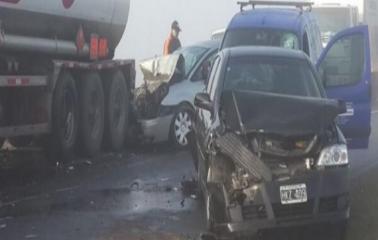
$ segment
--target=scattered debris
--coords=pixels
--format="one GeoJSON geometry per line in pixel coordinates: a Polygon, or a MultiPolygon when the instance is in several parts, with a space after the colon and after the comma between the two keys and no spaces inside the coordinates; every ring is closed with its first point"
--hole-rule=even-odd
{"type": "Polygon", "coordinates": [[[68,170],[73,171],[75,169],[74,166],[70,166],[69,165],[68,170]]]}
{"type": "Polygon", "coordinates": [[[185,199],[183,199],[180,203],[181,207],[183,208],[185,205],[185,199]]]}
{"type": "Polygon", "coordinates": [[[87,160],[84,162],[88,165],[92,165],[92,161],[88,160],[87,160]]]}
{"type": "Polygon", "coordinates": [[[29,239],[33,239],[39,237],[35,234],[29,234],[24,236],[26,237],[24,238],[29,239]]]}
{"type": "Polygon", "coordinates": [[[133,191],[139,191],[140,189],[140,185],[138,181],[135,181],[131,184],[130,189],[133,191]]]}
{"type": "Polygon", "coordinates": [[[173,188],[170,186],[166,186],[165,188],[165,192],[172,192],[173,188]]]}
{"type": "Polygon", "coordinates": [[[3,229],[7,227],[7,224],[0,224],[0,229],[3,229]]]}
{"type": "Polygon", "coordinates": [[[181,182],[182,190],[184,196],[188,196],[195,195],[197,192],[197,182],[193,179],[191,180],[184,180],[181,182]]]}
{"type": "Polygon", "coordinates": [[[193,199],[197,199],[197,195],[193,194],[192,194],[189,196],[193,199]]]}

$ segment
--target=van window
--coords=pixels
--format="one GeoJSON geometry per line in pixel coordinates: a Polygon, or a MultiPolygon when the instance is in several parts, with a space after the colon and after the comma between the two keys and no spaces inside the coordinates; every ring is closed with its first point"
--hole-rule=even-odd
{"type": "Polygon", "coordinates": [[[362,66],[364,66],[365,56],[364,38],[362,34],[352,35],[339,40],[332,45],[320,67],[323,73],[323,79],[326,83],[328,87],[332,87],[356,84],[360,81],[363,71],[362,66]]]}
{"type": "Polygon", "coordinates": [[[297,37],[294,33],[287,31],[271,29],[231,29],[226,33],[223,44],[222,49],[234,47],[239,46],[271,46],[282,47],[292,49],[299,49],[299,42],[297,37]]]}

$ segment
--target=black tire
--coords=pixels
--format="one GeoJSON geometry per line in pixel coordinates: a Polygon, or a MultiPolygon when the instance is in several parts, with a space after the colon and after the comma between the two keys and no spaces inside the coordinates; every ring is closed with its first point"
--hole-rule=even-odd
{"type": "Polygon", "coordinates": [[[194,116],[194,109],[186,104],[181,104],[177,109],[175,113],[170,126],[169,137],[170,142],[177,148],[180,149],[185,149],[190,147],[190,138],[194,121],[193,122],[194,116]],[[187,123],[189,123],[189,122],[185,123],[185,119],[189,119],[187,120],[190,121],[190,127],[187,123]],[[179,132],[183,133],[180,135],[178,135],[178,131],[179,132]],[[182,128],[183,130],[180,129],[182,128]]]}
{"type": "Polygon", "coordinates": [[[67,72],[62,72],[57,82],[54,93],[52,115],[52,132],[51,139],[46,141],[44,145],[49,154],[49,157],[57,157],[61,160],[65,160],[72,157],[77,140],[79,120],[79,115],[77,106],[78,104],[78,94],[75,82],[72,76],[67,72]]]}
{"type": "Polygon", "coordinates": [[[104,81],[105,95],[106,114],[105,115],[105,128],[104,143],[106,148],[113,151],[117,151],[121,150],[124,145],[126,133],[128,126],[128,122],[130,109],[129,102],[129,93],[126,81],[123,75],[120,71],[117,71],[111,74],[110,74],[109,78],[104,81]]]}
{"type": "Polygon", "coordinates": [[[11,145],[17,148],[22,148],[26,147],[30,145],[33,139],[31,138],[33,137],[16,137],[14,138],[9,138],[8,141],[11,145]]]}
{"type": "Polygon", "coordinates": [[[83,75],[81,79],[80,92],[80,126],[79,130],[80,142],[80,149],[81,153],[88,157],[92,157],[96,155],[101,151],[101,147],[103,139],[105,117],[105,112],[104,93],[102,83],[100,78],[98,74],[92,72],[88,72],[83,75]]]}

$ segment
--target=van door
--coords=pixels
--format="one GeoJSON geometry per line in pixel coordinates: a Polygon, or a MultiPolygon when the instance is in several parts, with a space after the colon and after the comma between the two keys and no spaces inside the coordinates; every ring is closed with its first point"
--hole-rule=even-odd
{"type": "Polygon", "coordinates": [[[329,98],[344,100],[347,104],[347,113],[340,115],[338,119],[339,125],[345,136],[348,142],[348,147],[356,149],[368,148],[371,129],[371,66],[370,55],[369,34],[367,26],[357,26],[343,31],[337,34],[329,43],[322,53],[318,62],[317,67],[329,98]]]}

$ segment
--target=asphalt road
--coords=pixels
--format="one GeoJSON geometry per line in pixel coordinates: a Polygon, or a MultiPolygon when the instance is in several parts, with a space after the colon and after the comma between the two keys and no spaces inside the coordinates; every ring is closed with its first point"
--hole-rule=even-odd
{"type": "MultiPolygon", "coordinates": [[[[133,239],[154,240],[196,239],[205,229],[203,205],[196,193],[193,180],[194,172],[190,155],[185,152],[173,152],[169,146],[150,146],[143,149],[130,149],[122,154],[106,154],[98,159],[90,160],[82,159],[57,167],[50,165],[40,152],[32,150],[3,154],[0,161],[0,239],[46,239],[69,240],[73,239],[104,240],[133,239]]],[[[352,209],[347,239],[353,240],[378,239],[378,189],[376,182],[378,178],[378,129],[374,128],[369,151],[351,151],[352,179],[352,209]]],[[[332,239],[324,228],[307,228],[273,233],[273,239],[332,239]]],[[[378,126],[378,117],[373,114],[373,126],[378,126]]]]}

